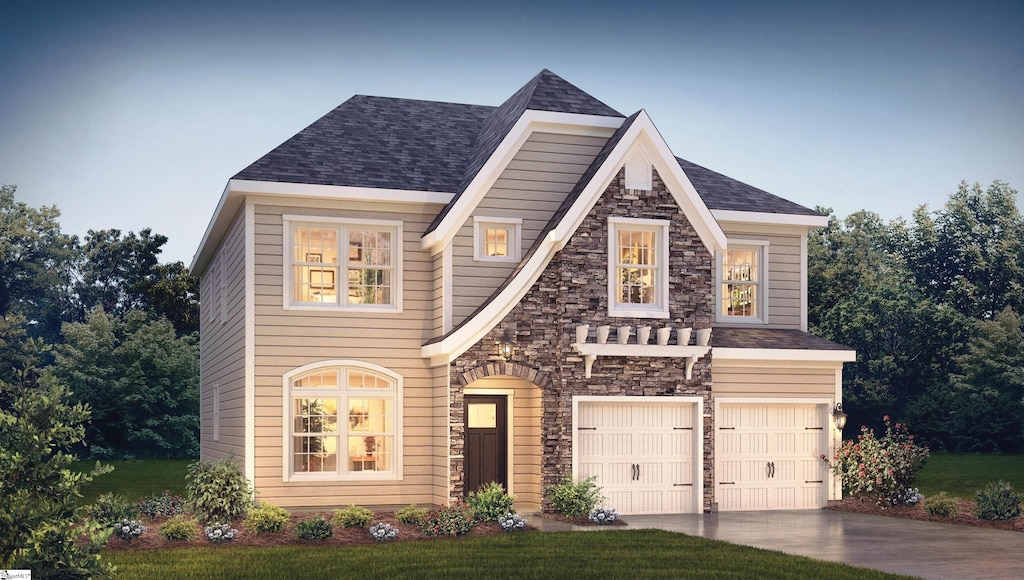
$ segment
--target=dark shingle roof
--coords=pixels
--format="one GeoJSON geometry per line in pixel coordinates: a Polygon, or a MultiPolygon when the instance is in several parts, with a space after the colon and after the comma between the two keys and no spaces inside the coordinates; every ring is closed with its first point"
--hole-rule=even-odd
{"type": "Polygon", "coordinates": [[[714,326],[711,346],[726,348],[777,349],[829,350],[853,350],[849,347],[794,329],[737,328],[714,326]]]}
{"type": "Polygon", "coordinates": [[[820,216],[823,214],[721,174],[678,157],[677,161],[709,209],[820,216]]]}
{"type": "Polygon", "coordinates": [[[440,192],[455,192],[462,180],[470,153],[485,120],[494,107],[356,95],[348,100],[234,176],[238,179],[440,192]]]}

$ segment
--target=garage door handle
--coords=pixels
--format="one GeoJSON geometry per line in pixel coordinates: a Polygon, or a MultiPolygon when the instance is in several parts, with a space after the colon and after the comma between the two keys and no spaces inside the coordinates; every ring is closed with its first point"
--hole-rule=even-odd
{"type": "Polygon", "coordinates": [[[637,477],[637,468],[638,470],[637,464],[631,464],[631,481],[636,481],[637,477]]]}
{"type": "Polygon", "coordinates": [[[774,462],[771,462],[771,477],[774,478],[775,474],[775,466],[774,462]]]}
{"type": "Polygon", "coordinates": [[[638,482],[641,476],[640,464],[637,464],[636,468],[637,472],[637,480],[638,482]]]}

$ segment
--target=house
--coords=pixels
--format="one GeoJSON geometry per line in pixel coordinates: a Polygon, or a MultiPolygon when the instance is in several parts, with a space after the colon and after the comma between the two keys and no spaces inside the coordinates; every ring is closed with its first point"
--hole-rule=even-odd
{"type": "Polygon", "coordinates": [[[203,459],[237,456],[262,499],[290,508],[323,508],[353,503],[371,506],[446,503],[491,480],[503,483],[524,511],[544,506],[543,489],[565,477],[596,476],[610,505],[625,514],[822,507],[842,491],[819,456],[832,453],[841,437],[832,413],[841,400],[842,363],[854,359],[854,351],[807,333],[807,231],[826,225],[827,216],[674,156],[645,110],[626,116],[545,69],[498,107],[361,96],[353,97],[229,179],[191,267],[201,278],[201,442],[203,459]]]}

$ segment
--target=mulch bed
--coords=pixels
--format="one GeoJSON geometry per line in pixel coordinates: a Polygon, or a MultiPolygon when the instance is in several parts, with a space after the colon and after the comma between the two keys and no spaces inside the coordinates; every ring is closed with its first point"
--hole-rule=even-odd
{"type": "MultiPolygon", "coordinates": [[[[111,537],[105,549],[115,551],[217,546],[222,545],[245,546],[316,545],[336,546],[378,544],[378,542],[370,537],[368,528],[334,528],[332,537],[324,540],[306,540],[298,538],[295,534],[295,527],[298,522],[312,517],[316,513],[300,513],[291,515],[290,521],[280,532],[255,534],[246,529],[240,520],[233,523],[232,527],[237,528],[239,533],[233,541],[215,545],[206,539],[201,526],[197,523],[197,537],[189,542],[169,542],[159,534],[158,527],[169,518],[164,517],[144,521],[147,530],[139,537],[130,542],[123,540],[116,536],[111,537]]],[[[394,542],[400,542],[432,539],[413,525],[399,523],[393,512],[376,512],[372,523],[383,522],[399,528],[399,533],[394,542]]],[[[505,533],[496,522],[484,522],[474,526],[464,537],[477,537],[497,535],[505,533]]],[[[333,512],[319,512],[329,522],[333,512]]],[[[528,525],[525,531],[532,531],[537,529],[528,525]]]]}
{"type": "Polygon", "coordinates": [[[855,513],[864,513],[892,517],[947,523],[1013,531],[1024,532],[1024,517],[1019,517],[1009,520],[986,520],[976,517],[973,513],[975,502],[968,500],[958,500],[959,510],[954,516],[948,518],[929,515],[923,508],[923,501],[914,506],[907,507],[897,506],[880,506],[872,499],[854,497],[845,499],[825,509],[855,513]]]}

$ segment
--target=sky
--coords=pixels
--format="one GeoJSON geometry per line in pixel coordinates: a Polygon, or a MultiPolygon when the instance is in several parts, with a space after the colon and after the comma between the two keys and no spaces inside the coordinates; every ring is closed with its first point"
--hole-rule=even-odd
{"type": "Polygon", "coordinates": [[[921,203],[937,210],[962,179],[986,185],[997,178],[1024,189],[1024,3],[1018,1],[926,2],[823,1],[805,2],[586,2],[517,0],[492,6],[480,1],[366,2],[292,0],[288,2],[193,2],[0,0],[0,183],[17,185],[16,199],[32,206],[57,205],[63,231],[83,237],[89,229],[152,230],[168,237],[162,260],[191,262],[228,178],[356,93],[497,106],[545,67],[626,115],[645,108],[676,155],[809,207],[830,207],[841,217],[865,208],[888,218],[907,217],[921,203]]]}

